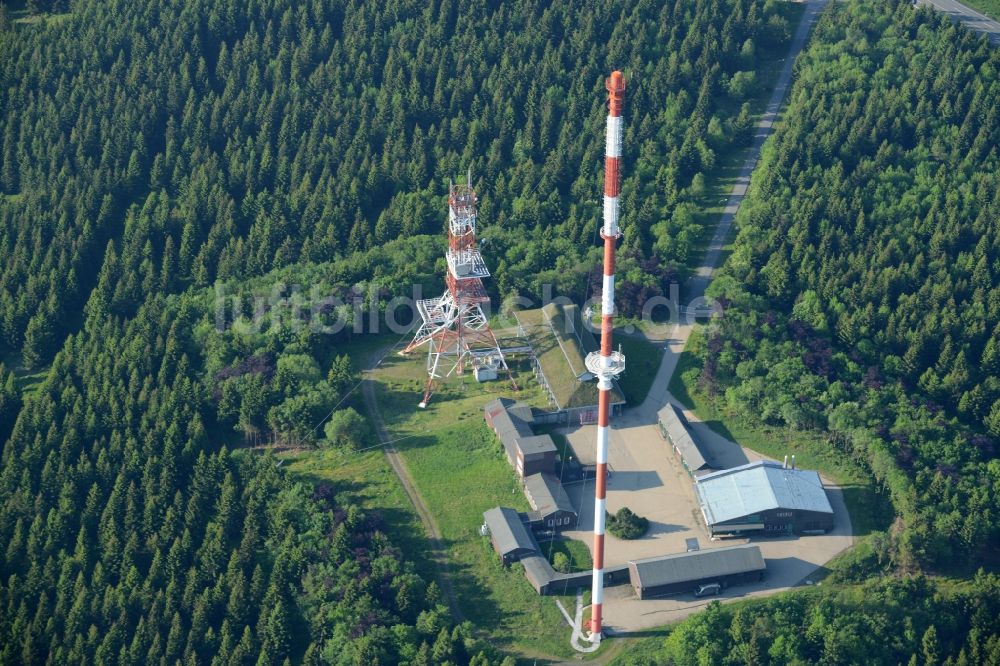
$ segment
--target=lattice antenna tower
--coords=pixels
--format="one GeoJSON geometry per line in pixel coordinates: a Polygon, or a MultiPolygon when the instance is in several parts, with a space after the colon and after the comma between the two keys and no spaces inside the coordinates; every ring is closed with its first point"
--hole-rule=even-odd
{"type": "Polygon", "coordinates": [[[448,226],[449,246],[446,256],[447,261],[446,290],[440,298],[418,300],[417,309],[422,322],[412,341],[402,353],[407,354],[426,344],[428,348],[427,364],[428,378],[420,408],[426,407],[438,381],[453,374],[461,375],[467,366],[487,368],[506,375],[513,384],[513,379],[503,354],[481,306],[490,301],[482,281],[491,276],[476,242],[477,196],[472,186],[470,168],[465,184],[449,183],[449,203],[448,226]]]}

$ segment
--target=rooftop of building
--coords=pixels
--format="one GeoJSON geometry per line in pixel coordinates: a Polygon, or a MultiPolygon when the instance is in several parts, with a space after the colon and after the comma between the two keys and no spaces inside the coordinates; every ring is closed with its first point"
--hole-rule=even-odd
{"type": "Polygon", "coordinates": [[[543,517],[559,511],[577,513],[567,494],[558,479],[550,474],[541,473],[528,476],[524,478],[525,493],[532,507],[543,517]]]}
{"type": "Polygon", "coordinates": [[[520,562],[523,565],[525,574],[529,582],[537,591],[541,591],[544,587],[553,581],[558,575],[546,558],[540,555],[531,555],[521,558],[520,562]]]}
{"type": "Polygon", "coordinates": [[[649,588],[670,584],[707,579],[765,569],[764,559],[759,547],[754,544],[743,545],[666,555],[630,561],[630,567],[638,578],[639,587],[649,588]]]}
{"type": "Polygon", "coordinates": [[[529,531],[523,522],[519,513],[513,509],[498,506],[483,513],[484,520],[500,552],[506,554],[519,550],[537,550],[537,546],[529,531]]]}
{"type": "Polygon", "coordinates": [[[517,446],[525,456],[552,453],[557,452],[557,448],[551,436],[547,434],[542,435],[537,435],[519,438],[515,441],[517,446]]]}
{"type": "Polygon", "coordinates": [[[691,432],[676,408],[668,402],[658,413],[658,418],[666,430],[671,443],[676,446],[686,465],[692,472],[712,467],[700,443],[691,432]]]}
{"type": "Polygon", "coordinates": [[[776,509],[801,510],[833,514],[833,510],[819,475],[816,471],[790,468],[774,461],[756,461],[741,466],[704,475],[696,479],[695,488],[707,521],[711,524],[722,523],[764,511],[776,509]]]}
{"type": "Polygon", "coordinates": [[[534,434],[532,429],[533,417],[530,407],[508,398],[498,398],[487,403],[484,409],[485,414],[492,423],[497,434],[502,440],[508,437],[512,439],[520,437],[530,437],[534,434]]]}

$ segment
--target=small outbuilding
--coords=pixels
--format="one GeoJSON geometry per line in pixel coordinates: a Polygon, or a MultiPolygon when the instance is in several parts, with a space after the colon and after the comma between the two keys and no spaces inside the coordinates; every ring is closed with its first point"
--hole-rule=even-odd
{"type": "Polygon", "coordinates": [[[524,478],[525,495],[534,512],[529,513],[529,521],[534,529],[551,529],[560,530],[575,524],[577,520],[577,513],[558,479],[550,474],[535,474],[524,478]]]}
{"type": "Polygon", "coordinates": [[[554,473],[556,469],[557,448],[549,434],[518,438],[513,442],[516,456],[514,463],[515,468],[520,478],[541,473],[554,473]]]}
{"type": "Polygon", "coordinates": [[[635,560],[628,563],[630,581],[639,599],[646,599],[684,593],[694,593],[699,586],[716,583],[723,588],[762,580],[767,569],[759,547],[755,545],[742,545],[733,547],[702,550],[635,560]]]}
{"type": "Polygon", "coordinates": [[[704,475],[696,479],[695,490],[706,525],[713,536],[743,536],[761,533],[769,535],[819,533],[832,529],[834,522],[834,512],[819,475],[816,471],[798,469],[770,461],[756,461],[741,466],[704,475]]]}
{"type": "Polygon", "coordinates": [[[534,474],[555,472],[558,455],[558,450],[550,435],[535,435],[532,428],[533,414],[529,406],[504,398],[499,398],[487,404],[484,411],[484,418],[500,440],[509,462],[515,469],[521,478],[534,474]]]}
{"type": "Polygon", "coordinates": [[[518,512],[510,508],[496,507],[483,513],[484,524],[488,530],[493,548],[500,556],[503,564],[507,565],[537,551],[537,545],[518,512]]]}
{"type": "Polygon", "coordinates": [[[553,568],[546,558],[537,553],[522,559],[521,563],[524,568],[526,577],[530,585],[535,589],[537,593],[544,596],[551,593],[551,584],[559,575],[553,568]]]}
{"type": "Polygon", "coordinates": [[[668,402],[658,413],[658,423],[661,434],[670,445],[682,461],[689,474],[693,475],[711,469],[713,465],[709,461],[709,457],[698,439],[694,437],[687,424],[676,408],[668,402]]]}

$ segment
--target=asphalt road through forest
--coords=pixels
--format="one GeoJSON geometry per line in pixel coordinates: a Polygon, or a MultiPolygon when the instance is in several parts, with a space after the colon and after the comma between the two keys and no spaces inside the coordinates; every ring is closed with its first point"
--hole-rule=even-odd
{"type": "Polygon", "coordinates": [[[1000,45],[1000,23],[965,5],[955,0],[919,0],[918,4],[930,6],[937,10],[945,13],[953,19],[962,23],[972,30],[986,35],[994,45],[1000,45]]]}
{"type": "Polygon", "coordinates": [[[703,296],[720,261],[722,251],[729,236],[734,218],[748,189],[752,172],[759,159],[764,142],[770,135],[791,81],[794,62],[805,44],[815,22],[830,0],[814,0],[806,3],[805,12],[798,25],[774,89],[763,114],[756,124],[753,142],[729,195],[701,264],[695,270],[688,283],[686,293],[689,301],[703,296]]]}

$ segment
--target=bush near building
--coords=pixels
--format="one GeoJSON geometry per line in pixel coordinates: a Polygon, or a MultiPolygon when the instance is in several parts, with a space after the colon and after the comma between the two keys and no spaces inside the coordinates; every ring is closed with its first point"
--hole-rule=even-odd
{"type": "Polygon", "coordinates": [[[636,539],[644,535],[648,529],[649,523],[648,519],[637,515],[628,508],[624,507],[614,514],[607,513],[607,529],[613,535],[621,539],[636,539]]]}

